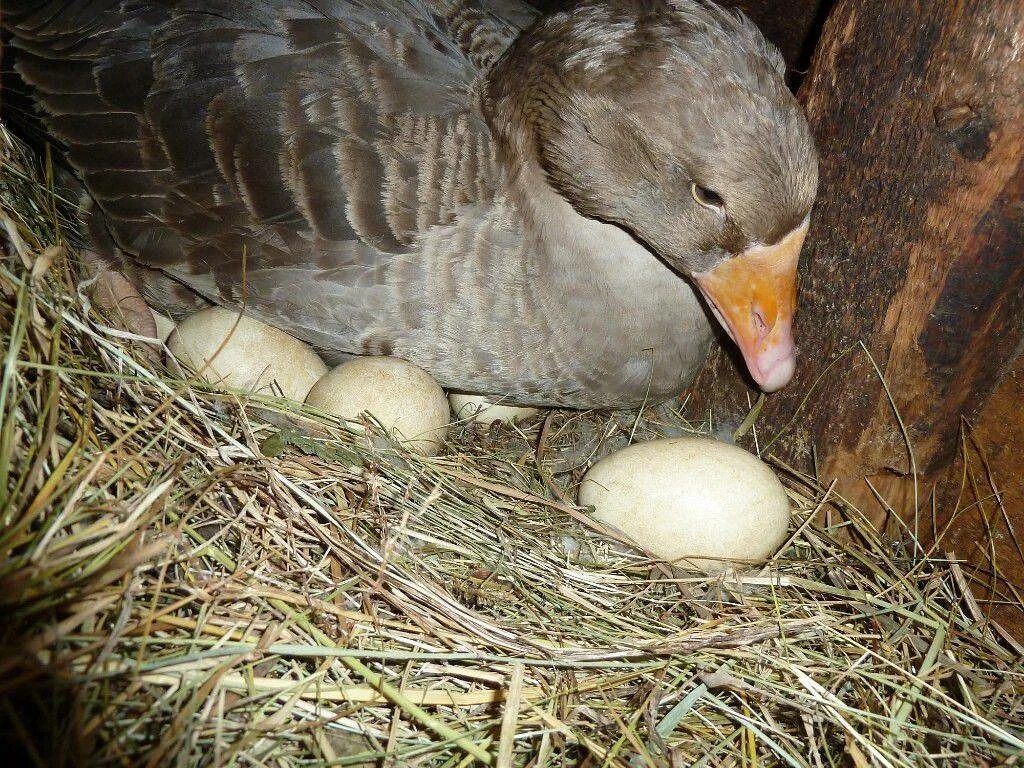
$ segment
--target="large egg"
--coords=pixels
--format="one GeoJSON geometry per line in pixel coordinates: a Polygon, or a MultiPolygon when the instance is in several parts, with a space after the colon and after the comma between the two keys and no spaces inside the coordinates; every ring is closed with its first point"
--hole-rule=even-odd
{"type": "Polygon", "coordinates": [[[496,403],[482,396],[457,393],[453,393],[448,396],[452,410],[458,420],[471,421],[482,424],[490,424],[496,421],[512,422],[538,414],[539,409],[504,405],[500,401],[496,403]]]}
{"type": "Polygon", "coordinates": [[[156,329],[156,338],[162,342],[166,342],[175,329],[176,325],[174,320],[165,314],[152,310],[156,329]]]}
{"type": "Polygon", "coordinates": [[[401,359],[389,357],[357,357],[335,368],[314,384],[306,399],[306,403],[326,413],[353,420],[366,411],[407,447],[428,455],[439,453],[448,429],[449,419],[448,399],[440,386],[426,371],[401,359]]]}
{"type": "Polygon", "coordinates": [[[784,487],[770,468],[754,455],[734,445],[706,438],[675,438],[634,444],[599,461],[586,473],[579,489],[579,504],[594,507],[595,518],[622,531],[644,549],[668,561],[712,572],[759,563],[772,556],[786,538],[791,508],[784,487]]]}
{"type": "Polygon", "coordinates": [[[243,390],[271,396],[280,395],[299,402],[303,401],[313,384],[329,370],[310,346],[273,327],[229,309],[214,307],[196,313],[179,322],[167,340],[167,346],[179,361],[198,373],[205,380],[229,389],[243,390]]]}

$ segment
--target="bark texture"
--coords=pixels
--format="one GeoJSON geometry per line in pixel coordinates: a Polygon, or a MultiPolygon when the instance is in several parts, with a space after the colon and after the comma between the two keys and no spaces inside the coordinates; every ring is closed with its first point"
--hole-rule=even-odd
{"type": "Polygon", "coordinates": [[[941,547],[967,561],[962,570],[972,585],[983,614],[996,620],[1020,640],[1024,638],[1024,496],[1024,358],[1022,354],[1011,372],[1002,382],[975,423],[965,426],[963,448],[949,474],[956,479],[957,501],[946,506],[939,516],[940,531],[945,531],[941,547]]]}
{"type": "MultiPolygon", "coordinates": [[[[802,262],[802,288],[797,326],[800,355],[797,379],[768,400],[758,422],[761,440],[782,432],[771,449],[802,467],[809,467],[813,447],[822,479],[837,477],[862,502],[873,495],[860,478],[869,477],[886,493],[907,492],[911,457],[872,358],[883,375],[913,445],[917,472],[925,481],[939,477],[957,455],[962,418],[975,419],[1014,363],[1024,339],[1024,0],[970,0],[897,4],[887,0],[838,0],[826,23],[802,95],[822,156],[819,200],[802,262]]],[[[698,413],[713,411],[720,422],[740,422],[753,396],[727,354],[719,354],[707,367],[694,389],[698,413]]]]}

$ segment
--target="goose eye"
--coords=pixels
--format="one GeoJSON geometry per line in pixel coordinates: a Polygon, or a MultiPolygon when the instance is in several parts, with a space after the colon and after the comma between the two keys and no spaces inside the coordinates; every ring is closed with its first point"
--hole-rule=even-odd
{"type": "Polygon", "coordinates": [[[721,210],[724,206],[724,201],[722,197],[714,191],[698,185],[694,182],[691,182],[691,193],[694,200],[700,205],[706,208],[717,211],[721,210]]]}

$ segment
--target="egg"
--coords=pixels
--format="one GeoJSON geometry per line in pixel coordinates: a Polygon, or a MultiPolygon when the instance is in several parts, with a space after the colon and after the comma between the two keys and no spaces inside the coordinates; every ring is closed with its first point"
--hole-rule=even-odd
{"type": "Polygon", "coordinates": [[[347,419],[354,419],[364,412],[368,412],[387,430],[407,447],[427,455],[437,455],[440,451],[449,425],[449,403],[444,391],[428,372],[397,357],[356,357],[336,367],[314,384],[306,399],[307,404],[327,413],[347,419]]]}
{"type": "Polygon", "coordinates": [[[578,499],[581,506],[594,506],[594,518],[620,530],[642,548],[667,561],[713,573],[741,565],[762,562],[773,555],[786,538],[791,509],[784,487],[770,468],[757,457],[739,447],[712,439],[687,437],[638,443],[605,457],[590,468],[581,482],[578,499]]]}
{"type": "Polygon", "coordinates": [[[162,342],[166,342],[176,327],[175,320],[162,313],[152,310],[156,329],[156,338],[162,342]]]}
{"type": "Polygon", "coordinates": [[[449,398],[450,404],[456,419],[470,421],[486,425],[498,421],[512,422],[538,414],[540,409],[504,405],[500,403],[495,403],[482,396],[457,393],[450,393],[449,398]]]}
{"type": "Polygon", "coordinates": [[[229,309],[214,307],[197,312],[179,322],[167,341],[168,348],[177,360],[198,373],[204,380],[226,388],[273,396],[281,395],[292,400],[303,401],[313,384],[329,370],[310,346],[273,327],[229,309]]]}

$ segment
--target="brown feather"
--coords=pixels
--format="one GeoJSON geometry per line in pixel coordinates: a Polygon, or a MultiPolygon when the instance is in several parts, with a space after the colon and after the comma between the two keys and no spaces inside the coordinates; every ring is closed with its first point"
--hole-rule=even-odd
{"type": "Polygon", "coordinates": [[[120,264],[159,308],[179,316],[209,302],[237,306],[319,347],[332,360],[359,353],[400,355],[430,370],[446,387],[501,395],[526,405],[619,406],[671,395],[687,384],[708,349],[711,325],[686,278],[732,243],[765,237],[806,216],[814,195],[814,146],[778,71],[772,49],[748,23],[696,0],[607,0],[537,21],[535,12],[516,0],[52,0],[7,0],[3,23],[13,36],[19,71],[36,90],[39,106],[94,199],[98,249],[120,264]],[[695,213],[688,179],[699,171],[725,186],[737,212],[727,238],[695,213]]]}

